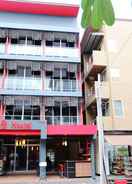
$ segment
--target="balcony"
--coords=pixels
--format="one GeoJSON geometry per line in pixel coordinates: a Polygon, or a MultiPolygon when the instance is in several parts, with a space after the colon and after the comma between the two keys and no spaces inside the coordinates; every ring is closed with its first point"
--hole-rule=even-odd
{"type": "Polygon", "coordinates": [[[10,120],[18,120],[22,121],[29,120],[35,121],[33,120],[45,120],[47,121],[47,125],[79,125],[80,123],[80,116],[45,116],[41,117],[43,116],[29,115],[6,115],[1,117],[3,118],[1,119],[10,120]]]}
{"type": "Polygon", "coordinates": [[[80,124],[80,117],[78,116],[46,116],[45,119],[47,120],[47,124],[50,125],[76,125],[80,124]]]}
{"type": "Polygon", "coordinates": [[[8,54],[23,55],[31,55],[40,56],[44,53],[43,52],[42,46],[38,46],[28,45],[15,45],[17,44],[13,45],[13,43],[10,47],[9,51],[8,49],[8,54]]]}
{"type": "MultiPolygon", "coordinates": [[[[87,90],[86,99],[86,103],[87,107],[92,104],[92,103],[96,101],[96,96],[95,87],[97,84],[97,83],[96,81],[94,86],[87,90]]],[[[109,86],[108,82],[103,81],[101,84],[101,98],[104,99],[109,99],[109,86]]]]}
{"type": "Polygon", "coordinates": [[[76,63],[80,63],[80,52],[79,48],[58,47],[54,47],[44,46],[43,45],[39,46],[31,45],[13,44],[9,44],[8,46],[5,44],[0,44],[0,49],[1,59],[15,59],[32,60],[36,60],[45,61],[43,60],[50,61],[57,61],[66,62],[65,58],[66,59],[70,59],[68,61],[76,63]]]}
{"type": "Polygon", "coordinates": [[[97,76],[98,73],[100,73],[106,68],[107,64],[107,59],[105,53],[101,51],[93,51],[92,59],[93,60],[89,62],[89,58],[87,62],[87,58],[85,58],[86,68],[84,69],[85,71],[85,77],[86,79],[89,75],[92,76],[97,76]]]}
{"type": "Polygon", "coordinates": [[[70,58],[68,57],[79,58],[80,57],[80,53],[78,48],[71,48],[57,47],[45,47],[45,51],[44,52],[45,56],[52,57],[59,57],[70,58]]]}
{"type": "MultiPolygon", "coordinates": [[[[81,96],[82,94],[80,86],[81,81],[75,80],[50,79],[34,78],[13,77],[9,77],[4,79],[4,85],[0,90],[0,94],[8,94],[21,95],[25,94],[26,95],[35,95],[42,96],[40,95],[51,96],[73,96],[81,96]]],[[[1,81],[2,83],[2,79],[1,77],[1,81]]]]}

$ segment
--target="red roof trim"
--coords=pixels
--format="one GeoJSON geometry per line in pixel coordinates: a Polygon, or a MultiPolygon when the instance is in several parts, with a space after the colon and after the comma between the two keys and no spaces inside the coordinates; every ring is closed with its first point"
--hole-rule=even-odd
{"type": "Polygon", "coordinates": [[[71,5],[53,4],[40,3],[26,2],[13,1],[5,0],[0,0],[0,11],[12,12],[17,13],[21,13],[38,14],[44,14],[52,16],[71,16],[76,17],[78,15],[79,7],[80,6],[71,5]]]}

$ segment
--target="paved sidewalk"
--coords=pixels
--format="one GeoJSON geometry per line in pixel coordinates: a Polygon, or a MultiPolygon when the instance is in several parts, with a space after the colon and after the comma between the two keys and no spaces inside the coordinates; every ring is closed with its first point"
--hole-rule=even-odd
{"type": "Polygon", "coordinates": [[[46,181],[43,180],[43,181],[38,178],[40,177],[32,176],[0,176],[0,184],[97,184],[97,180],[92,180],[92,178],[79,178],[71,179],[65,178],[61,178],[54,176],[56,177],[48,177],[46,181]]]}

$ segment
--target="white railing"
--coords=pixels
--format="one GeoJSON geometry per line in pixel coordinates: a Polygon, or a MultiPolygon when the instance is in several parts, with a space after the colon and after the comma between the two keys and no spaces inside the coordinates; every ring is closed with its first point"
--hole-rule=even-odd
{"type": "Polygon", "coordinates": [[[42,88],[42,82],[41,78],[31,78],[15,77],[10,77],[5,80],[5,84],[4,88],[6,89],[21,90],[41,90],[42,88]]]}
{"type": "Polygon", "coordinates": [[[5,44],[0,44],[0,54],[4,54],[5,52],[5,44]]]}
{"type": "Polygon", "coordinates": [[[8,114],[4,116],[0,116],[0,119],[13,120],[21,120],[19,121],[28,120],[47,120],[47,124],[50,125],[78,125],[80,122],[80,116],[45,116],[41,117],[43,116],[29,115],[12,115],[8,114]]]}
{"type": "Polygon", "coordinates": [[[42,46],[28,45],[13,44],[10,45],[9,54],[27,55],[42,55],[43,53],[43,51],[42,46]]]}
{"type": "Polygon", "coordinates": [[[64,57],[80,57],[79,49],[77,48],[71,48],[57,47],[47,47],[46,45],[44,53],[46,56],[52,56],[59,57],[57,56],[64,57]]]}
{"type": "Polygon", "coordinates": [[[62,79],[64,80],[56,79],[46,79],[45,82],[46,90],[49,91],[70,91],[72,92],[81,90],[79,88],[79,82],[81,81],[74,80],[70,80],[62,79]]]}
{"type": "Polygon", "coordinates": [[[80,81],[76,80],[71,80],[49,79],[35,78],[25,77],[27,78],[19,77],[9,77],[5,79],[4,89],[13,90],[36,90],[41,91],[39,90],[52,91],[50,92],[54,91],[71,92],[76,92],[82,90],[79,87],[79,85],[80,81]]]}
{"type": "Polygon", "coordinates": [[[80,117],[78,116],[45,116],[46,121],[47,119],[47,124],[52,125],[78,125],[80,122],[80,117]]]}
{"type": "MultiPolygon", "coordinates": [[[[43,45],[39,46],[33,45],[17,44],[9,44],[8,47],[8,54],[21,55],[36,55],[40,56],[43,55],[49,57],[70,57],[75,58],[73,57],[77,58],[80,57],[80,53],[79,48],[62,47],[53,47],[55,46],[51,47],[47,46],[44,47],[43,45]]],[[[0,44],[0,53],[5,53],[5,49],[6,45],[4,44],[0,44]]]]}

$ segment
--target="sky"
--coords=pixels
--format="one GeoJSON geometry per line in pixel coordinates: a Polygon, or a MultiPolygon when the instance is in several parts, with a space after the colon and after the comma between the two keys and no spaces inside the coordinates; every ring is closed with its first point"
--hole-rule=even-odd
{"type": "Polygon", "coordinates": [[[116,17],[117,18],[121,18],[132,19],[132,0],[112,0],[114,6],[116,17]]]}

